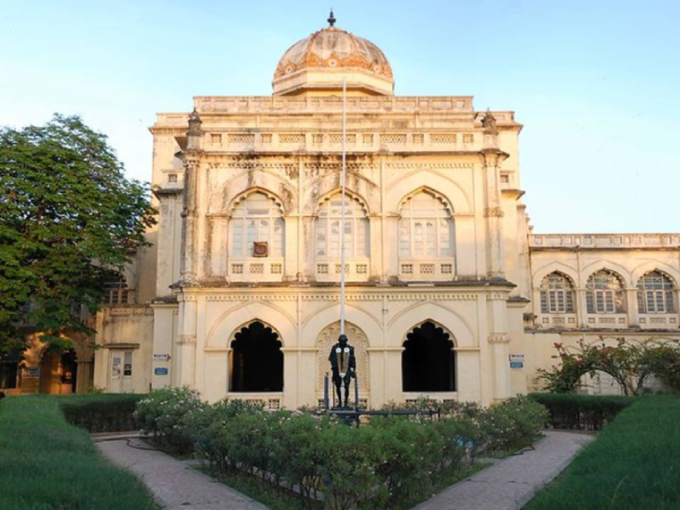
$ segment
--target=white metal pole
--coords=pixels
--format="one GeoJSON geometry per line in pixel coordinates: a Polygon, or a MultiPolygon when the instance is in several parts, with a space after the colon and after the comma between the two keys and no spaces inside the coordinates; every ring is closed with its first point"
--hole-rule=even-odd
{"type": "Polygon", "coordinates": [[[342,158],[341,181],[341,194],[342,195],[340,233],[341,239],[340,243],[341,257],[341,284],[340,307],[340,334],[345,334],[345,241],[345,225],[346,173],[346,79],[343,77],[343,91],[342,95],[343,99],[342,114],[342,158]]]}

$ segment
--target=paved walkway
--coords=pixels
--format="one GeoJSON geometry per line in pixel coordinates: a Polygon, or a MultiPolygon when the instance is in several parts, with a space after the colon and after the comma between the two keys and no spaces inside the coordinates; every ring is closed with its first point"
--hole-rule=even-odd
{"type": "Polygon", "coordinates": [[[519,455],[514,455],[446,489],[429,500],[417,506],[414,510],[440,510],[444,509],[467,510],[518,510],[529,501],[535,492],[554,478],[567,466],[578,451],[593,440],[594,436],[568,432],[544,431],[546,437],[534,445],[534,449],[526,451],[519,455]]]}
{"type": "MultiPolygon", "coordinates": [[[[413,510],[518,510],[533,496],[534,492],[550,481],[565,468],[580,449],[593,440],[593,436],[568,432],[545,431],[546,437],[538,442],[533,449],[507,458],[461,482],[446,489],[441,493],[418,506],[413,510]]],[[[269,510],[267,507],[203,474],[190,466],[190,462],[177,460],[148,446],[138,438],[118,439],[114,437],[98,438],[97,445],[104,454],[115,463],[131,470],[149,487],[159,505],[164,509],[177,510],[197,509],[202,510],[269,510]]]]}
{"type": "Polygon", "coordinates": [[[143,481],[152,492],[156,501],[162,508],[172,510],[270,510],[266,506],[218,482],[189,466],[187,462],[179,461],[164,453],[153,449],[138,439],[113,440],[109,439],[96,445],[114,463],[129,469],[143,481]]]}

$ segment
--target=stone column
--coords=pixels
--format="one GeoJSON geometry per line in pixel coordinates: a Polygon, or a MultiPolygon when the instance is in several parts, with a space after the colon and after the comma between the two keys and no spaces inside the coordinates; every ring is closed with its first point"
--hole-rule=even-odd
{"type": "Polygon", "coordinates": [[[202,131],[201,126],[202,122],[195,109],[189,118],[189,128],[187,134],[187,147],[183,155],[183,159],[185,167],[184,196],[184,208],[182,214],[183,221],[182,240],[181,279],[185,281],[195,280],[197,272],[197,217],[198,171],[200,164],[202,131]]]}
{"type": "Polygon", "coordinates": [[[639,313],[637,297],[637,288],[630,288],[626,290],[626,307],[628,324],[626,325],[629,327],[639,327],[639,313]]]}
{"type": "Polygon", "coordinates": [[[498,148],[497,131],[495,118],[488,111],[482,122],[484,129],[484,136],[483,147],[480,153],[482,160],[484,181],[484,215],[486,227],[486,267],[487,275],[492,278],[505,278],[504,262],[503,231],[502,224],[503,213],[501,205],[500,176],[500,165],[509,155],[498,148]]]}

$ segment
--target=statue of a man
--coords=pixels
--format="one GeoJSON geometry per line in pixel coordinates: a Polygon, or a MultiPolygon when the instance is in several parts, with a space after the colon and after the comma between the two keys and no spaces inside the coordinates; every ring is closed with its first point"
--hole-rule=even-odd
{"type": "Polygon", "coordinates": [[[351,378],[356,377],[356,360],[353,347],[349,345],[347,335],[341,334],[338,339],[338,342],[331,349],[329,360],[331,364],[333,385],[334,384],[338,398],[338,407],[347,407],[348,403],[349,387],[351,378]],[[344,385],[344,401],[342,397],[342,388],[344,385]]]}

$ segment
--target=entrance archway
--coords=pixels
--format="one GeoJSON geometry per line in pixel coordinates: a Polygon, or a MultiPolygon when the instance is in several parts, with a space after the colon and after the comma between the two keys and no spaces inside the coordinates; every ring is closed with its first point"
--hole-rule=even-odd
{"type": "Polygon", "coordinates": [[[65,350],[55,347],[49,347],[43,354],[40,365],[40,393],[53,394],[61,394],[76,393],[77,371],[78,367],[76,354],[74,349],[65,350]]]}
{"type": "Polygon", "coordinates": [[[402,374],[403,392],[431,392],[452,391],[456,390],[455,356],[454,345],[450,335],[441,327],[430,321],[426,321],[407,334],[407,340],[403,343],[404,349],[402,356],[402,374]]]}
{"type": "Polygon", "coordinates": [[[231,377],[230,392],[281,392],[283,388],[283,354],[281,350],[282,344],[276,332],[258,320],[237,331],[231,344],[231,377]]]}

